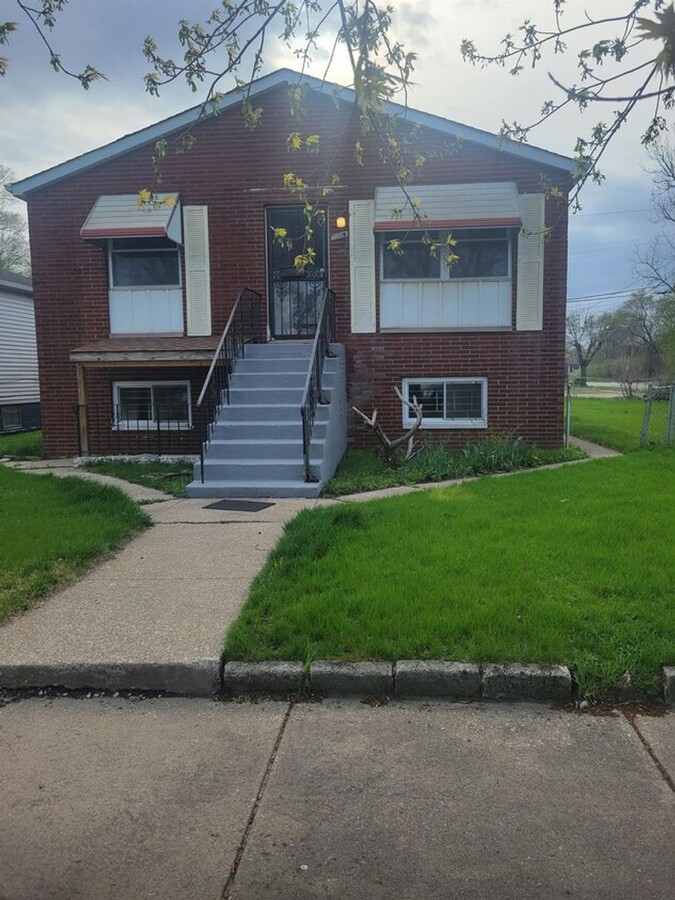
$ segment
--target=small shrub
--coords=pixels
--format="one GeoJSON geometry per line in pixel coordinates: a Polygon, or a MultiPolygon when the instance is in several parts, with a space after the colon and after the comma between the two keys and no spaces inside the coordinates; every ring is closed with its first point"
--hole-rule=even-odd
{"type": "Polygon", "coordinates": [[[585,454],[576,448],[564,448],[557,450],[542,450],[510,435],[489,438],[467,445],[459,453],[443,445],[428,446],[411,460],[394,469],[390,468],[375,451],[348,451],[340,465],[335,476],[326,487],[324,493],[329,496],[337,496],[397,486],[435,482],[496,472],[510,471],[584,458],[585,454]]]}

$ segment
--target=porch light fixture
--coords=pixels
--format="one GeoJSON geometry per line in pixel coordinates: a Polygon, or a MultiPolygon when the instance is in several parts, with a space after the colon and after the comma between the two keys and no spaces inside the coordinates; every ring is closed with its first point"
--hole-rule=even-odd
{"type": "Polygon", "coordinates": [[[337,216],[335,220],[335,224],[336,228],[340,230],[345,229],[347,224],[345,216],[337,216]]]}

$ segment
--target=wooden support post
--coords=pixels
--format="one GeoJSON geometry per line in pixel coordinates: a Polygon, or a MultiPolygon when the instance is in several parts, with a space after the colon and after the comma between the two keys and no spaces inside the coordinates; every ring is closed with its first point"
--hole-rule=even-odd
{"type": "Polygon", "coordinates": [[[85,369],[81,364],[77,364],[76,368],[77,378],[78,408],[78,418],[79,436],[80,452],[82,456],[87,456],[89,452],[87,415],[86,400],[86,390],[85,369]]]}
{"type": "Polygon", "coordinates": [[[666,444],[672,447],[675,443],[675,383],[671,384],[666,430],[666,444]]]}
{"type": "Polygon", "coordinates": [[[649,384],[646,393],[644,403],[645,403],[643,421],[640,437],[640,445],[645,448],[649,443],[649,427],[652,409],[653,401],[654,388],[652,384],[649,384]]]}

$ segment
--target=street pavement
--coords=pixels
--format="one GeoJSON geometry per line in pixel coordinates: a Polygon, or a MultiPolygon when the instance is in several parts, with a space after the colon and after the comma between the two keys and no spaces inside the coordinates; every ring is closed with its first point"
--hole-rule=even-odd
{"type": "Polygon", "coordinates": [[[675,881],[675,714],[627,716],[617,711],[603,715],[556,710],[537,705],[398,702],[375,707],[355,700],[296,704],[171,698],[71,697],[14,700],[0,709],[0,752],[3,801],[0,819],[0,899],[5,900],[174,900],[301,900],[313,898],[449,898],[643,900],[672,898],[675,881]]]}

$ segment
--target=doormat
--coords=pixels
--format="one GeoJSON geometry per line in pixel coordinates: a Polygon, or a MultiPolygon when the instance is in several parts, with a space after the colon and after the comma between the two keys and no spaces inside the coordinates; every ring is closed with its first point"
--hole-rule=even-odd
{"type": "Polygon", "coordinates": [[[238,500],[234,499],[230,500],[225,499],[215,502],[204,507],[206,509],[210,509],[230,511],[258,512],[276,505],[273,503],[252,501],[248,500],[238,500]]]}

